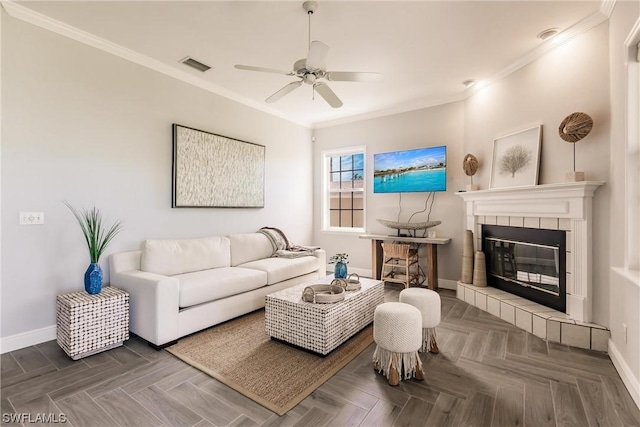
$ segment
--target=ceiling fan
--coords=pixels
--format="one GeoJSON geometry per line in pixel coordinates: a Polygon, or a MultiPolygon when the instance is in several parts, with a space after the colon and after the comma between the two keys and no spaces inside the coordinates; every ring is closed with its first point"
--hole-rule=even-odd
{"type": "Polygon", "coordinates": [[[380,80],[383,74],[370,72],[326,71],[324,60],[330,47],[321,41],[311,41],[311,15],[318,9],[318,3],[314,1],[304,1],[303,6],[309,17],[309,49],[307,57],[296,61],[293,66],[293,71],[285,71],[277,69],[236,64],[235,69],[273,73],[298,77],[300,80],[289,83],[266,99],[266,103],[272,103],[280,99],[305,83],[312,86],[314,93],[316,92],[333,108],[340,108],[344,104],[323,80],[334,81],[367,82],[380,80]]]}

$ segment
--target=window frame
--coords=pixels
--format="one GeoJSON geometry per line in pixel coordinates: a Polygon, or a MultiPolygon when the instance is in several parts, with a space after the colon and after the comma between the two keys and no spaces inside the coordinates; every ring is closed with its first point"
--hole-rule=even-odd
{"type": "Polygon", "coordinates": [[[638,19],[625,42],[625,46],[627,54],[626,62],[627,82],[627,104],[625,156],[625,237],[626,238],[624,269],[640,278],[640,242],[636,239],[640,232],[640,144],[638,140],[640,136],[640,21],[638,19]]]}
{"type": "MultiPolygon", "coordinates": [[[[323,180],[322,187],[322,232],[326,233],[347,234],[362,234],[366,232],[366,192],[367,184],[366,173],[367,165],[366,146],[356,146],[347,148],[328,150],[322,151],[322,167],[323,171],[322,176],[323,180]],[[363,154],[363,187],[359,189],[354,188],[338,190],[330,190],[331,158],[345,156],[355,154],[363,154]],[[330,198],[331,193],[360,193],[362,196],[362,213],[363,227],[338,227],[330,225],[330,213],[331,211],[330,198]]],[[[354,211],[353,204],[351,210],[354,211]]]]}

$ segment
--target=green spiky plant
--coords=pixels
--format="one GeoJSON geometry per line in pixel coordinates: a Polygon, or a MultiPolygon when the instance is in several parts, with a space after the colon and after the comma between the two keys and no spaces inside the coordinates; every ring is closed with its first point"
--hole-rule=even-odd
{"type": "Polygon", "coordinates": [[[91,263],[98,263],[103,252],[111,241],[122,229],[122,221],[118,220],[108,229],[104,226],[101,212],[95,207],[89,210],[83,209],[80,211],[71,206],[68,202],[64,201],[64,203],[72,212],[80,225],[86,241],[89,251],[91,263]]]}

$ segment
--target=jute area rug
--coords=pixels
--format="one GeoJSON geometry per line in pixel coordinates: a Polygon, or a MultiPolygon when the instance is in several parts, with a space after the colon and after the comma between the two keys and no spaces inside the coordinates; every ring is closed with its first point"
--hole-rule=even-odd
{"type": "Polygon", "coordinates": [[[259,310],[220,325],[216,326],[182,339],[176,344],[167,348],[170,353],[278,414],[282,415],[295,406],[359,354],[373,342],[372,325],[369,326],[323,358],[270,339],[265,333],[264,318],[264,310],[259,310]]]}

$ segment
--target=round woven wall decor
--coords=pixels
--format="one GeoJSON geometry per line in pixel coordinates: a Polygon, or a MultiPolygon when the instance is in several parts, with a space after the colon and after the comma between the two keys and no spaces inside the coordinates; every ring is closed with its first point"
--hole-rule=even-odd
{"type": "Polygon", "coordinates": [[[593,119],[588,114],[581,112],[577,112],[569,115],[562,121],[559,127],[559,136],[565,141],[572,143],[576,143],[588,135],[592,129],[593,125],[593,119]]]}
{"type": "Polygon", "coordinates": [[[472,154],[467,154],[464,156],[463,163],[463,169],[466,175],[469,176],[474,176],[478,169],[479,163],[476,157],[472,154]]]}

